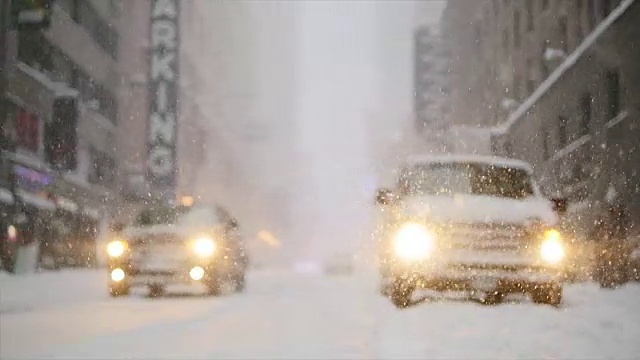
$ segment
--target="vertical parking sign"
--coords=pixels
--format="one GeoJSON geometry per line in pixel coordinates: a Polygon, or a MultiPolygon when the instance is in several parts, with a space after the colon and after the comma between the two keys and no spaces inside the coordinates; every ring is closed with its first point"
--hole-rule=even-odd
{"type": "Polygon", "coordinates": [[[157,188],[171,189],[175,186],[176,178],[176,155],[177,133],[179,78],[179,0],[151,0],[151,21],[150,38],[151,36],[149,87],[149,112],[147,142],[148,146],[147,161],[147,175],[149,182],[157,188]]]}

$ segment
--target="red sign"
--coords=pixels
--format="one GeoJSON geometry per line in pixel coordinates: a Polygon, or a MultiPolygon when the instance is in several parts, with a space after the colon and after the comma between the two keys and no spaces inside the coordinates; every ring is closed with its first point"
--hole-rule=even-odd
{"type": "Polygon", "coordinates": [[[17,134],[17,144],[19,148],[34,152],[38,151],[40,139],[39,124],[39,120],[37,116],[23,109],[19,109],[17,119],[17,124],[16,128],[17,134]]]}

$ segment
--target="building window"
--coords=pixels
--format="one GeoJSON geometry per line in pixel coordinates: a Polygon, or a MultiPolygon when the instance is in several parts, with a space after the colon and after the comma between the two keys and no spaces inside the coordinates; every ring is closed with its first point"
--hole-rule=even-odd
{"type": "Polygon", "coordinates": [[[520,76],[516,75],[515,74],[513,82],[512,97],[515,99],[520,99],[520,94],[521,80],[520,76]]]}
{"type": "Polygon", "coordinates": [[[606,78],[607,82],[608,104],[608,113],[609,121],[619,115],[620,111],[620,95],[621,91],[620,86],[620,75],[618,69],[616,69],[607,71],[606,78]]]}
{"type": "Polygon", "coordinates": [[[42,71],[52,71],[51,44],[50,44],[41,31],[32,31],[26,30],[18,32],[18,60],[35,69],[42,71]]]}
{"type": "Polygon", "coordinates": [[[549,76],[550,70],[547,62],[544,55],[547,48],[547,43],[545,40],[542,45],[542,53],[540,57],[542,59],[539,63],[540,65],[541,81],[543,81],[549,76]]]}
{"type": "Polygon", "coordinates": [[[603,0],[601,4],[602,16],[604,18],[605,18],[610,14],[614,7],[614,0],[603,0]]]}
{"type": "Polygon", "coordinates": [[[17,124],[16,128],[17,136],[17,144],[18,148],[30,151],[30,152],[37,153],[39,149],[40,137],[40,127],[38,116],[23,109],[18,109],[17,114],[17,124]]]}
{"type": "Polygon", "coordinates": [[[533,63],[531,59],[527,59],[526,63],[527,71],[527,80],[526,87],[527,95],[529,95],[533,93],[536,87],[536,83],[534,73],[533,63]]]}
{"type": "Polygon", "coordinates": [[[584,93],[580,98],[580,124],[579,135],[582,136],[588,135],[590,132],[591,121],[592,99],[591,95],[588,93],[584,93]]]}
{"type": "Polygon", "coordinates": [[[580,39],[584,36],[583,25],[582,27],[583,21],[582,23],[583,17],[583,0],[575,0],[576,15],[575,17],[577,32],[577,38],[580,39]]]}
{"type": "Polygon", "coordinates": [[[109,7],[111,15],[111,16],[116,17],[120,15],[122,10],[122,4],[120,0],[109,0],[109,7]]]}
{"type": "Polygon", "coordinates": [[[509,34],[507,29],[503,29],[502,32],[502,47],[504,52],[507,53],[509,48],[509,34]]]}
{"type": "Polygon", "coordinates": [[[549,137],[549,132],[546,128],[543,133],[543,158],[545,161],[549,159],[550,157],[549,137]]]}
{"type": "Polygon", "coordinates": [[[559,146],[560,148],[564,148],[567,144],[567,121],[566,117],[560,116],[559,115],[558,122],[558,138],[559,146]]]}
{"type": "Polygon", "coordinates": [[[561,16],[563,17],[560,17],[559,24],[562,46],[563,51],[567,54],[568,54],[568,36],[568,28],[567,19],[565,16],[561,16]]]}
{"type": "Polygon", "coordinates": [[[515,48],[519,48],[521,40],[521,36],[520,31],[521,28],[520,23],[520,14],[517,10],[514,13],[513,23],[514,37],[514,46],[515,48]]]}
{"type": "Polygon", "coordinates": [[[530,0],[531,1],[524,1],[525,6],[526,18],[526,23],[527,31],[531,32],[532,31],[534,30],[534,19],[533,4],[534,2],[530,0]]]}
{"type": "Polygon", "coordinates": [[[487,24],[491,24],[491,19],[492,15],[491,10],[489,6],[486,6],[484,9],[484,17],[483,22],[487,24]]]}
{"type": "Polygon", "coordinates": [[[595,4],[595,0],[584,0],[587,1],[587,18],[589,27],[589,31],[591,31],[595,28],[597,20],[596,15],[595,4]]]}
{"type": "Polygon", "coordinates": [[[114,94],[103,86],[94,82],[94,81],[90,76],[77,67],[74,70],[74,77],[73,86],[78,90],[83,101],[91,104],[93,110],[100,114],[114,124],[117,124],[117,103],[114,94]]]}
{"type": "Polygon", "coordinates": [[[64,52],[57,48],[51,48],[51,56],[52,70],[47,74],[52,80],[57,81],[63,82],[67,84],[72,84],[75,64],[68,58],[64,52]]]}
{"type": "Polygon", "coordinates": [[[118,35],[111,24],[107,24],[100,16],[89,1],[79,1],[77,4],[77,22],[87,30],[94,40],[101,48],[115,59],[117,56],[118,40],[118,35]]]}
{"type": "Polygon", "coordinates": [[[91,183],[104,185],[113,184],[116,166],[115,160],[111,157],[104,153],[92,148],[90,151],[91,157],[91,166],[88,177],[88,181],[91,183]]]}
{"type": "Polygon", "coordinates": [[[56,4],[64,11],[68,14],[71,19],[77,22],[77,6],[78,0],[56,0],[56,4]]]}
{"type": "Polygon", "coordinates": [[[513,144],[511,140],[507,140],[505,143],[504,148],[505,151],[507,156],[514,156],[514,148],[513,144]]]}

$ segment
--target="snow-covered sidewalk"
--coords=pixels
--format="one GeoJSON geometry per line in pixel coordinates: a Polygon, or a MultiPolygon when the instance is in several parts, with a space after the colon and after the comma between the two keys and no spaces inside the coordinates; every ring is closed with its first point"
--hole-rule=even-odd
{"type": "Polygon", "coordinates": [[[0,314],[11,312],[19,312],[58,305],[65,306],[80,302],[89,302],[108,298],[107,287],[107,275],[106,270],[82,270],[48,271],[28,274],[12,275],[0,271],[0,314]]]}

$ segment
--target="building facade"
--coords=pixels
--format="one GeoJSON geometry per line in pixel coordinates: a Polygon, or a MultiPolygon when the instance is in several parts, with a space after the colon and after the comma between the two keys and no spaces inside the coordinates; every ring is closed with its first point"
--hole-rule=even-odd
{"type": "Polygon", "coordinates": [[[427,129],[437,129],[442,130],[448,126],[450,108],[449,104],[448,53],[439,26],[420,25],[415,31],[414,36],[414,107],[416,122],[416,128],[420,131],[427,129]]]}
{"type": "Polygon", "coordinates": [[[119,81],[117,69],[119,36],[116,25],[119,12],[118,1],[84,1],[63,0],[41,3],[51,7],[36,10],[47,14],[47,25],[42,27],[19,26],[17,5],[24,6],[29,2],[3,2],[2,51],[3,57],[0,102],[0,121],[3,139],[3,174],[6,178],[2,188],[4,204],[11,207],[25,227],[32,230],[27,241],[38,240],[36,228],[46,232],[52,221],[64,218],[65,227],[85,228],[84,238],[94,238],[101,219],[112,210],[119,196],[113,186],[116,170],[115,140],[118,123],[117,89],[119,81]]]}
{"type": "Polygon", "coordinates": [[[463,124],[494,126],[494,152],[527,160],[533,164],[546,193],[568,197],[574,219],[580,223],[579,228],[588,233],[593,227],[594,220],[603,215],[609,194],[618,193],[634,220],[636,232],[640,221],[640,99],[637,95],[640,85],[639,49],[628,44],[637,43],[640,33],[640,2],[633,0],[613,0],[477,1],[472,8],[465,1],[451,0],[446,11],[447,25],[451,34],[453,87],[453,118],[463,124]]]}

